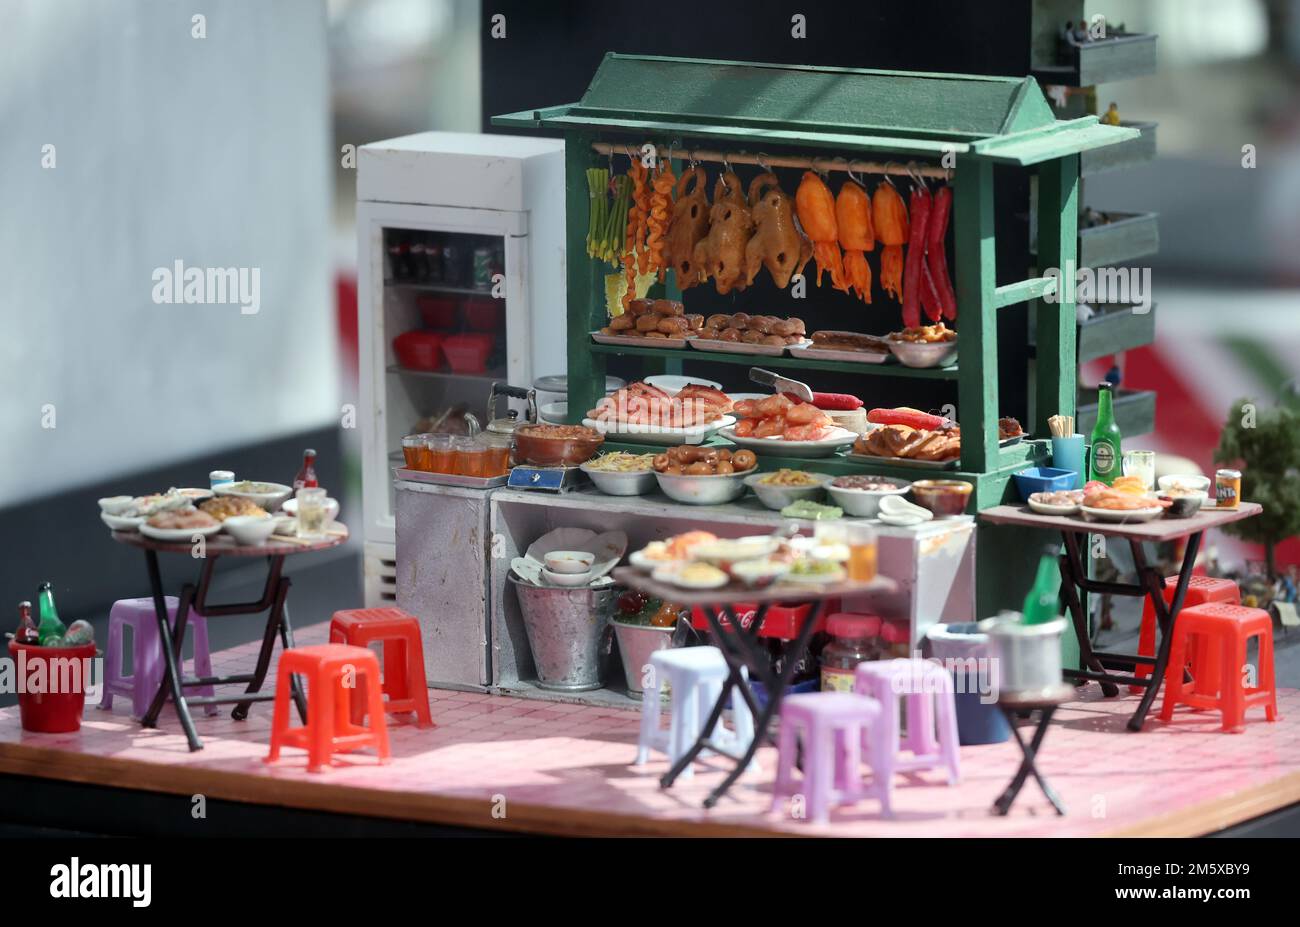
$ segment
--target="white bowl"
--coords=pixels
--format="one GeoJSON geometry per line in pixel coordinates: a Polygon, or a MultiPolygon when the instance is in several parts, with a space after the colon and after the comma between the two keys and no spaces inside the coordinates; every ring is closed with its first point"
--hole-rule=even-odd
{"type": "MultiPolygon", "coordinates": [[[[335,520],[339,512],[339,502],[335,499],[327,497],[325,501],[326,518],[327,522],[331,522],[335,520]]],[[[291,517],[297,518],[297,498],[289,498],[284,501],[279,509],[291,517]]]]}
{"type": "Polygon", "coordinates": [[[819,480],[815,484],[806,486],[795,486],[766,484],[761,481],[772,473],[755,473],[745,477],[744,482],[755,494],[766,508],[778,511],[798,500],[822,501],[826,485],[832,478],[830,474],[810,473],[819,480]]]}
{"type": "Polygon", "coordinates": [[[546,567],[549,572],[565,574],[581,574],[590,572],[595,560],[595,555],[589,552],[581,551],[558,550],[547,553],[544,558],[546,567]]]}
{"type": "Polygon", "coordinates": [[[547,403],[539,407],[538,415],[541,421],[554,424],[567,424],[567,413],[568,405],[567,401],[556,401],[547,403]]]}
{"type": "Polygon", "coordinates": [[[1211,483],[1210,478],[1199,474],[1171,474],[1159,477],[1157,484],[1162,492],[1167,491],[1177,484],[1181,485],[1192,491],[1196,491],[1208,494],[1211,483]]]}
{"type": "Polygon", "coordinates": [[[275,530],[276,519],[262,516],[245,515],[228,517],[222,524],[224,530],[234,538],[237,544],[245,546],[255,546],[265,543],[275,530]]]}
{"type": "Polygon", "coordinates": [[[283,503],[293,494],[293,489],[286,485],[261,481],[249,481],[253,482],[263,482],[267,486],[272,488],[265,492],[250,492],[234,488],[241,483],[223,484],[214,487],[214,493],[219,496],[234,496],[248,499],[258,505],[269,513],[279,509],[283,503]]]}
{"type": "Polygon", "coordinates": [[[923,343],[895,340],[891,338],[889,342],[890,350],[904,366],[918,368],[930,368],[943,366],[950,363],[956,359],[958,344],[956,339],[945,342],[923,343]]]}
{"type": "Polygon", "coordinates": [[[904,480],[879,477],[871,477],[875,481],[892,484],[895,488],[891,490],[869,490],[834,486],[833,481],[827,485],[827,490],[835,504],[844,510],[846,514],[859,517],[873,518],[879,516],[881,500],[888,496],[901,496],[909,490],[910,483],[904,480]]]}
{"type": "Polygon", "coordinates": [[[589,462],[581,465],[580,469],[589,477],[600,492],[615,496],[629,496],[642,495],[652,490],[656,484],[654,470],[620,472],[589,469],[589,462]]]}
{"type": "Polygon", "coordinates": [[[698,505],[714,505],[728,503],[735,500],[745,492],[744,480],[750,471],[738,474],[706,475],[667,474],[655,472],[655,476],[662,491],[673,500],[687,504],[698,505]]]}
{"type": "Polygon", "coordinates": [[[548,583],[555,586],[574,587],[586,586],[592,582],[592,575],[590,570],[580,573],[559,573],[543,568],[541,572],[542,578],[548,583]]]}
{"type": "Polygon", "coordinates": [[[114,496],[99,499],[98,504],[102,513],[114,516],[120,515],[131,507],[134,501],[134,497],[128,496],[114,496]]]}
{"type": "Polygon", "coordinates": [[[136,531],[146,520],[145,516],[129,516],[113,515],[106,512],[101,512],[101,520],[114,531],[136,531]]]}

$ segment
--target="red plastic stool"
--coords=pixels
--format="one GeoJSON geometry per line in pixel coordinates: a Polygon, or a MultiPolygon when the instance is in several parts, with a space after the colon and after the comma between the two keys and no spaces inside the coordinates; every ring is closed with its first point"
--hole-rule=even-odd
{"type": "MultiPolygon", "coordinates": [[[[1236,583],[1230,580],[1193,574],[1190,578],[1184,599],[1183,608],[1198,606],[1212,602],[1224,602],[1235,605],[1240,604],[1240,591],[1236,583]]],[[[1144,602],[1137,653],[1143,655],[1155,653],[1156,622],[1154,608],[1148,596],[1144,602]]],[[[1178,581],[1177,575],[1165,579],[1163,597],[1166,605],[1171,605],[1178,581]]],[[[1206,655],[1201,662],[1203,673],[1217,679],[1217,667],[1214,662],[1214,655],[1206,655]]],[[[1136,664],[1134,675],[1140,678],[1147,678],[1153,670],[1153,663],[1136,664]]],[[[1143,692],[1142,686],[1129,686],[1129,692],[1135,694],[1143,692]]]]}
{"type": "MultiPolygon", "coordinates": [[[[333,616],[330,627],[330,642],[365,647],[373,641],[383,641],[383,669],[381,688],[387,699],[385,710],[390,713],[415,712],[418,727],[434,726],[431,719],[424,665],[421,636],[417,619],[398,608],[376,608],[337,611],[333,616]]],[[[359,723],[365,706],[353,703],[353,721],[359,723]]]]}
{"type": "Polygon", "coordinates": [[[1222,730],[1236,732],[1243,729],[1246,709],[1263,704],[1267,721],[1277,721],[1273,655],[1272,618],[1265,610],[1221,602],[1204,604],[1183,610],[1178,616],[1165,681],[1165,693],[1160,716],[1162,721],[1171,721],[1175,706],[1182,704],[1197,709],[1217,709],[1222,713],[1222,730]],[[1192,673],[1199,680],[1204,679],[1204,685],[1185,685],[1183,670],[1188,658],[1190,639],[1202,638],[1199,654],[1217,653],[1220,671],[1217,687],[1193,657],[1192,673]],[[1259,637],[1258,686],[1248,689],[1243,679],[1248,643],[1251,637],[1259,637]]]}
{"type": "Polygon", "coordinates": [[[370,649],[339,644],[327,644],[290,649],[283,652],[278,665],[277,685],[268,762],[276,761],[284,745],[308,750],[308,770],[313,773],[330,764],[331,754],[375,747],[381,763],[387,762],[390,755],[377,658],[370,649]],[[307,676],[308,700],[307,722],[303,727],[290,728],[291,673],[307,676]],[[363,697],[369,705],[370,727],[353,724],[348,710],[358,696],[363,697]]]}

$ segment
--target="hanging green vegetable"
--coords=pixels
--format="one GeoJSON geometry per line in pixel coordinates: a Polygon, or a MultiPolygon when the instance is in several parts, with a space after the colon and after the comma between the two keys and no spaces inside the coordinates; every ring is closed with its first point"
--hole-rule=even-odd
{"type": "Polygon", "coordinates": [[[625,232],[632,191],[632,181],[627,175],[621,175],[614,178],[612,185],[614,193],[613,205],[610,209],[603,239],[604,251],[598,256],[615,267],[619,267],[625,238],[625,232]]]}
{"type": "Polygon", "coordinates": [[[609,170],[602,168],[593,168],[586,171],[589,190],[589,229],[587,237],[587,252],[590,257],[596,257],[606,225],[609,207],[608,202],[609,170]]]}

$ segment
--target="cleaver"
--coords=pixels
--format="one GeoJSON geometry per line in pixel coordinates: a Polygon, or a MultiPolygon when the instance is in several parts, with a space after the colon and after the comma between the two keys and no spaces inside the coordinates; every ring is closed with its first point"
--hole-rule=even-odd
{"type": "Polygon", "coordinates": [[[750,369],[750,380],[758,384],[772,387],[777,393],[789,393],[796,396],[805,402],[811,403],[813,399],[812,391],[805,383],[787,378],[768,370],[756,367],[750,369]]]}

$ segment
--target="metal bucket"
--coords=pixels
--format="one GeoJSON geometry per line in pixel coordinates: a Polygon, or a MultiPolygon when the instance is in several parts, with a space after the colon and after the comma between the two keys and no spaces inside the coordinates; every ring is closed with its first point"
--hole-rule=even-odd
{"type": "Polygon", "coordinates": [[[1021,624],[1019,613],[1005,612],[998,616],[981,622],[977,625],[980,631],[989,635],[998,664],[1001,693],[1022,695],[1059,689],[1063,680],[1061,653],[1061,638],[1067,624],[1063,617],[1042,624],[1030,625],[1021,624]]]}
{"type": "Polygon", "coordinates": [[[613,585],[597,589],[583,588],[540,587],[518,580],[512,575],[510,580],[516,591],[540,686],[546,689],[562,691],[585,691],[602,687],[605,664],[613,646],[609,619],[615,599],[613,585]]]}
{"type": "Polygon", "coordinates": [[[615,621],[613,623],[628,690],[631,694],[638,695],[642,693],[641,681],[651,656],[655,651],[672,648],[674,627],[657,627],[625,624],[615,621]]]}

